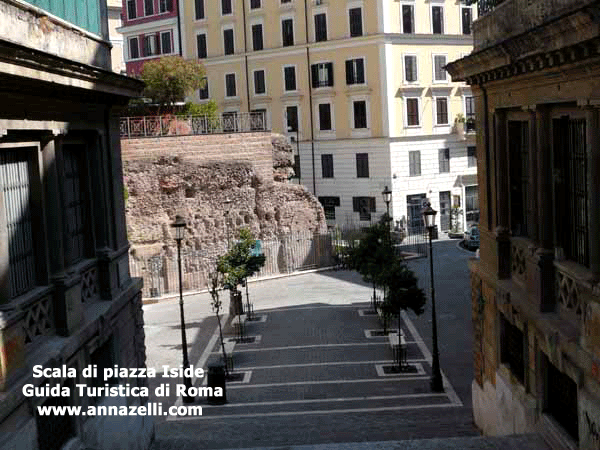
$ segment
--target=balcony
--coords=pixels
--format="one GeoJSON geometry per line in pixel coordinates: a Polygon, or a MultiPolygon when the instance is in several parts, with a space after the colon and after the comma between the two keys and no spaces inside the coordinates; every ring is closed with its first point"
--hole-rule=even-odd
{"type": "Polygon", "coordinates": [[[121,117],[120,122],[120,137],[124,139],[149,137],[202,135],[209,134],[247,132],[268,131],[264,112],[245,113],[227,112],[220,115],[208,116],[175,116],[171,115],[155,116],[121,117]]]}

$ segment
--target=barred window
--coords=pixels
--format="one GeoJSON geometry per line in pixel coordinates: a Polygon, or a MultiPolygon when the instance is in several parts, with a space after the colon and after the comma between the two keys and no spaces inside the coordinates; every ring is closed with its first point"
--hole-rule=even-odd
{"type": "Polygon", "coordinates": [[[508,121],[508,143],[510,159],[509,177],[510,195],[511,232],[516,236],[528,236],[528,226],[529,176],[529,122],[525,121],[508,121]]]}
{"type": "Polygon", "coordinates": [[[500,338],[501,350],[501,362],[507,365],[515,377],[523,384],[525,379],[525,342],[524,333],[517,327],[501,316],[501,334],[500,338]]]}
{"type": "Polygon", "coordinates": [[[546,369],[545,374],[545,381],[547,394],[544,411],[548,413],[577,441],[579,440],[578,409],[578,388],[576,383],[569,377],[560,371],[544,356],[544,360],[546,369]]]}
{"type": "Polygon", "coordinates": [[[3,211],[0,216],[0,223],[8,239],[8,258],[9,262],[8,285],[8,295],[12,298],[28,291],[35,285],[36,272],[35,267],[35,258],[33,244],[31,193],[32,163],[27,149],[15,150],[0,150],[0,194],[2,198],[3,211]]]}
{"type": "Polygon", "coordinates": [[[335,208],[340,206],[340,197],[332,197],[326,196],[328,197],[318,197],[319,202],[322,204],[325,214],[325,218],[328,220],[335,220],[336,216],[335,215],[335,208]]]}

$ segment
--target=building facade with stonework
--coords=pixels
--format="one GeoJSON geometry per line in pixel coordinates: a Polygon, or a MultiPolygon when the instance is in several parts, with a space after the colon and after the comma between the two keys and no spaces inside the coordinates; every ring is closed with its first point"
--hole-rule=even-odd
{"type": "MultiPolygon", "coordinates": [[[[148,398],[130,397],[91,397],[81,395],[74,385],[104,386],[103,367],[145,367],[145,354],[140,279],[131,278],[129,272],[119,133],[119,110],[142,91],[142,82],[112,72],[106,2],[98,0],[79,1],[67,8],[63,1],[33,1],[1,0],[0,5],[0,221],[0,449],[60,449],[69,442],[70,449],[147,449],[153,436],[152,417],[39,415],[38,406],[120,406],[145,404],[148,398]],[[84,378],[82,368],[96,364],[101,376],[84,378]],[[34,377],[34,366],[66,370],[34,377]],[[60,397],[44,386],[63,388],[60,397]],[[76,377],[71,377],[67,369],[74,369],[76,377]],[[32,393],[32,387],[43,388],[32,393]]],[[[144,379],[107,379],[110,385],[118,383],[144,387],[144,379]]]]}
{"type": "Polygon", "coordinates": [[[477,149],[480,196],[481,259],[471,261],[474,336],[475,378],[472,388],[475,423],[488,435],[538,431],[555,448],[600,449],[600,185],[598,178],[600,166],[600,29],[599,2],[586,0],[561,0],[549,1],[506,0],[480,2],[480,18],[474,24],[474,53],[447,66],[455,81],[466,81],[475,94],[478,123],[477,149]]]}
{"type": "Polygon", "coordinates": [[[469,126],[466,134],[462,123],[455,127],[457,116],[474,117],[472,97],[468,85],[451,82],[442,66],[470,52],[472,48],[471,23],[476,14],[475,8],[452,0],[399,2],[391,0],[179,0],[183,58],[201,60],[207,70],[207,85],[192,99],[198,102],[216,101],[220,111],[231,117],[247,112],[263,112],[269,129],[295,139],[298,181],[322,201],[330,225],[365,224],[380,218],[387,208],[380,194],[387,185],[393,192],[391,212],[395,219],[421,224],[420,209],[424,198],[429,198],[442,215],[442,230],[449,227],[450,207],[455,204],[463,210],[462,222],[478,220],[474,133],[469,126]]]}

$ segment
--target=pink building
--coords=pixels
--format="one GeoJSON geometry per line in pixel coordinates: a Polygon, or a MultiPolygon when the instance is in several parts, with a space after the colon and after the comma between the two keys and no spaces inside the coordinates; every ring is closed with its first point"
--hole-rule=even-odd
{"type": "Polygon", "coordinates": [[[178,0],[123,0],[122,19],[123,26],[116,30],[123,35],[124,58],[126,63],[127,74],[132,75],[137,74],[141,71],[145,61],[168,55],[180,54],[180,45],[178,7],[178,0]]]}

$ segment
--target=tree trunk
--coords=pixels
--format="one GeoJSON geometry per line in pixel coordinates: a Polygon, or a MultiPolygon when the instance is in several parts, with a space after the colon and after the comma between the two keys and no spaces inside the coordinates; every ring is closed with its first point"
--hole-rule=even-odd
{"type": "Polygon", "coordinates": [[[231,290],[230,293],[230,305],[229,312],[232,317],[243,314],[242,295],[239,290],[231,290]]]}

